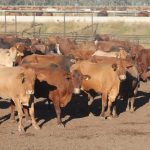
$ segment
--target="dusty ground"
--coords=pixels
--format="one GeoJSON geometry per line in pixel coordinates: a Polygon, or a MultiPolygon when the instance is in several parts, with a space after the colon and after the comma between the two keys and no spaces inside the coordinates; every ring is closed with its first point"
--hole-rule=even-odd
{"type": "MultiPolygon", "coordinates": [[[[71,103],[63,112],[64,117],[63,119],[66,123],[66,128],[58,128],[56,125],[56,121],[55,114],[51,106],[51,110],[46,103],[42,101],[38,101],[35,106],[36,110],[36,116],[38,123],[41,127],[41,130],[39,131],[34,130],[32,126],[26,127],[26,135],[19,135],[17,128],[17,123],[11,123],[9,120],[9,102],[0,100],[0,150],[150,150],[150,104],[149,100],[150,94],[149,95],[150,87],[150,83],[142,84],[135,103],[136,109],[135,113],[123,112],[124,108],[119,107],[120,114],[118,118],[109,120],[101,120],[98,116],[100,111],[99,102],[98,101],[94,102],[93,106],[95,110],[93,111],[96,116],[87,116],[85,113],[81,115],[83,111],[83,104],[79,111],[80,115],[75,115],[74,118],[69,120],[68,117],[67,112],[73,112],[70,114],[74,114],[74,108],[71,103]]],[[[119,102],[121,106],[124,102],[119,102]]],[[[79,98],[82,99],[82,97],[79,98]]]]}

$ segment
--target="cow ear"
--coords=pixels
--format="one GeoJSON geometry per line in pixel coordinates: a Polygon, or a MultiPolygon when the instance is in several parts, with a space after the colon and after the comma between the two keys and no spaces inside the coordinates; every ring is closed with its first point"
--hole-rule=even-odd
{"type": "Polygon", "coordinates": [[[17,76],[17,79],[21,80],[22,83],[26,82],[25,81],[25,74],[23,72],[21,73],[17,76]]]}
{"type": "Polygon", "coordinates": [[[116,71],[118,67],[116,63],[115,63],[111,65],[113,66],[112,67],[114,71],[116,71]]]}
{"type": "Polygon", "coordinates": [[[37,78],[41,81],[44,81],[46,77],[47,76],[41,73],[37,73],[39,74],[36,74],[37,78]]]}
{"type": "Polygon", "coordinates": [[[24,56],[24,53],[22,53],[18,51],[17,52],[17,56],[24,56]]]}
{"type": "Polygon", "coordinates": [[[82,79],[84,80],[88,80],[91,79],[91,76],[87,75],[83,75],[82,79]]]}

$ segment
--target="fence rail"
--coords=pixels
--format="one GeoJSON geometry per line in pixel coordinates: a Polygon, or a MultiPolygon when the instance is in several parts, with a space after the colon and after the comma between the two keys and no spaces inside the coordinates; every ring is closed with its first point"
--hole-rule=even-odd
{"type": "MultiPolygon", "coordinates": [[[[27,13],[32,12],[33,14],[31,23],[32,23],[32,32],[29,31],[31,28],[28,30],[29,29],[24,30],[21,32],[18,31],[18,17],[20,16],[14,15],[14,18],[12,26],[14,27],[13,32],[8,32],[7,27],[10,22],[8,21],[8,17],[7,12],[23,12],[16,10],[18,11],[7,10],[4,14],[4,23],[0,25],[4,27],[4,30],[0,32],[0,34],[10,35],[18,35],[24,37],[35,37],[47,38],[47,36],[52,35],[57,35],[71,38],[75,39],[80,42],[80,41],[89,40],[93,40],[94,38],[95,33],[96,33],[94,29],[95,25],[95,16],[94,12],[85,12],[77,11],[79,12],[67,11],[69,12],[63,11],[55,12],[55,13],[63,15],[61,16],[63,19],[63,32],[61,33],[56,32],[50,33],[51,32],[43,33],[41,32],[41,28],[40,27],[38,32],[34,29],[38,26],[40,26],[39,23],[36,22],[36,20],[38,16],[36,16],[36,12],[40,12],[38,11],[22,11],[27,13]],[[74,32],[67,32],[67,28],[66,25],[68,14],[76,14],[78,15],[83,13],[84,14],[88,14],[89,16],[88,15],[90,22],[90,30],[88,34],[87,35],[74,32]]],[[[137,42],[141,44],[147,45],[147,47],[150,47],[150,35],[110,35],[111,38],[119,39],[124,40],[132,41],[137,42]]],[[[47,13],[49,12],[45,11],[43,12],[47,13]]],[[[52,16],[48,16],[46,17],[50,17],[52,16]]]]}

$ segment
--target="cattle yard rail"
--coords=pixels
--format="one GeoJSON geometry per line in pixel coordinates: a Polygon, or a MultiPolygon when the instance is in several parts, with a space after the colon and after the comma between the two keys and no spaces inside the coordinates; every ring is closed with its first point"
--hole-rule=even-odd
{"type": "MultiPolygon", "coordinates": [[[[25,10],[3,10],[4,16],[0,16],[1,17],[3,17],[3,22],[1,22],[0,26],[4,26],[3,27],[4,30],[0,32],[1,35],[14,35],[24,37],[28,37],[32,38],[33,37],[37,37],[45,39],[50,35],[56,35],[70,38],[74,39],[78,42],[79,42],[87,40],[93,40],[96,33],[95,26],[96,24],[94,18],[95,20],[95,13],[91,11],[85,11],[87,12],[79,11],[59,11],[55,12],[45,11],[41,11],[29,10],[31,11],[25,10]],[[38,19],[37,13],[41,13],[39,12],[50,13],[55,13],[56,16],[62,16],[61,17],[63,25],[63,33],[57,32],[49,33],[51,32],[46,33],[42,33],[40,27],[38,32],[36,31],[36,27],[40,26],[40,23],[37,22],[37,17],[38,19]],[[67,28],[66,26],[67,20],[70,15],[71,13],[71,16],[79,16],[84,14],[85,16],[88,15],[90,24],[90,30],[88,34],[87,35],[74,32],[67,32],[67,28]],[[28,29],[24,30],[21,32],[18,31],[18,18],[21,17],[17,15],[16,12],[19,13],[32,13],[32,21],[31,19],[32,27],[32,33],[31,31],[31,27],[28,31],[28,29]],[[8,13],[14,13],[13,16],[14,17],[12,23],[13,29],[14,27],[13,32],[8,32],[8,27],[7,27],[10,22],[8,19],[8,18],[12,16],[8,16],[8,13]]],[[[146,45],[146,47],[150,47],[150,35],[108,35],[113,39],[118,39],[125,40],[138,43],[141,44],[146,45]]],[[[54,18],[55,16],[45,16],[48,17],[52,17],[54,18]]]]}

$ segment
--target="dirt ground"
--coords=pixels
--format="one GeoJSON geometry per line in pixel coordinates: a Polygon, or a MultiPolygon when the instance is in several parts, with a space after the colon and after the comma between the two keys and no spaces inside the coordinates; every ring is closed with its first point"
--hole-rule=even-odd
{"type": "Polygon", "coordinates": [[[63,111],[63,120],[65,124],[65,128],[58,128],[56,125],[56,119],[53,106],[50,107],[44,100],[38,100],[35,105],[37,121],[41,128],[41,130],[37,131],[31,126],[26,125],[26,135],[20,135],[17,130],[18,124],[10,122],[9,119],[10,114],[9,111],[9,102],[1,100],[0,103],[0,150],[150,150],[150,104],[149,100],[150,96],[150,82],[147,83],[142,83],[139,90],[136,100],[135,104],[136,110],[134,113],[124,112],[123,102],[121,100],[119,110],[120,113],[118,118],[103,120],[101,120],[99,116],[100,110],[100,101],[96,100],[93,103],[93,116],[88,116],[84,109],[86,106],[86,104],[79,106],[78,102],[81,101],[84,103],[83,96],[79,95],[78,99],[75,95],[75,100],[73,100],[73,104],[69,104],[63,111]],[[75,107],[79,107],[79,112],[75,112],[75,107]],[[74,117],[69,118],[70,114],[74,117]]]}

